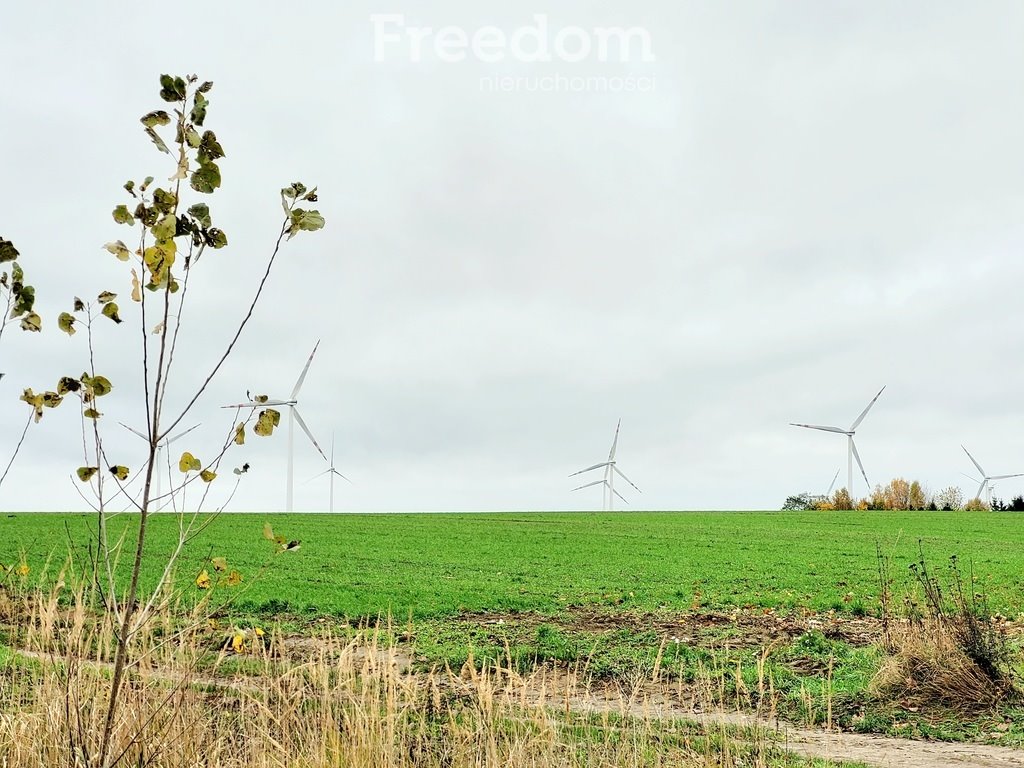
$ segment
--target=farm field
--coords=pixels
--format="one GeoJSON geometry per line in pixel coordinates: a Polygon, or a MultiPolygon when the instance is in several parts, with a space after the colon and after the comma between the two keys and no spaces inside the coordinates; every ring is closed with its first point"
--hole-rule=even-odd
{"type": "MultiPolygon", "coordinates": [[[[645,611],[758,607],[875,615],[878,609],[877,545],[890,557],[897,586],[908,579],[907,566],[918,559],[919,540],[930,565],[940,573],[954,554],[965,572],[972,570],[994,610],[1012,616],[1024,610],[1024,529],[1014,514],[852,512],[834,513],[739,512],[619,513],[341,514],[224,514],[189,544],[178,577],[193,579],[213,557],[223,557],[244,576],[242,584],[231,596],[236,609],[264,613],[318,613],[350,618],[391,616],[398,620],[448,617],[459,613],[488,611],[556,613],[571,605],[645,611]],[[300,549],[275,555],[261,533],[266,522],[288,539],[301,540],[300,549]]],[[[92,515],[16,514],[0,519],[0,562],[13,566],[23,557],[34,575],[49,561],[51,571],[66,559],[70,541],[80,565],[85,566],[92,515]]],[[[173,518],[156,516],[151,540],[154,570],[172,544],[173,518]]],[[[115,519],[131,530],[131,516],[115,519]]]]}
{"type": "MultiPolygon", "coordinates": [[[[964,742],[967,750],[1020,748],[1024,743],[1024,711],[1015,698],[965,713],[956,702],[973,691],[931,701],[911,691],[875,684],[887,664],[880,615],[878,550],[887,555],[896,600],[915,589],[909,567],[924,554],[930,570],[946,581],[954,554],[962,574],[973,573],[994,610],[1016,619],[1024,608],[1019,575],[1024,567],[1024,537],[1013,514],[715,512],[617,513],[339,514],[224,514],[191,541],[180,563],[178,586],[187,600],[211,595],[215,611],[196,637],[194,669],[203,675],[274,678],[284,657],[303,664],[311,651],[352,654],[347,642],[381,644],[418,676],[440,675],[436,684],[449,688],[455,680],[487,680],[465,670],[508,670],[497,677],[523,682],[515,698],[524,701],[562,679],[566,711],[624,713],[627,701],[663,701],[666,721],[644,715],[637,727],[651,729],[710,710],[776,715],[803,726],[810,764],[781,752],[759,765],[827,765],[813,758],[836,754],[823,725],[863,734],[866,741],[842,754],[851,766],[919,749],[901,738],[964,742]],[[263,531],[267,525],[299,548],[278,553],[263,531]],[[200,590],[194,580],[205,570],[214,589],[200,590]],[[237,587],[224,584],[233,569],[243,578],[237,587]],[[259,655],[270,641],[275,662],[259,655]],[[582,690],[570,689],[577,676],[586,681],[582,690]]],[[[91,514],[10,514],[1,519],[0,557],[9,585],[46,587],[72,551],[75,568],[88,571],[91,514]]],[[[173,545],[177,522],[173,516],[152,517],[149,581],[173,545]]],[[[913,765],[944,766],[955,752],[946,750],[927,763],[928,748],[921,747],[913,765]]],[[[136,531],[133,515],[115,517],[111,532],[130,536],[136,531]]],[[[1014,675],[1021,674],[1018,629],[1011,635],[1014,675]]],[[[751,736],[730,736],[726,743],[750,743],[751,736]]],[[[731,758],[716,755],[711,763],[729,765],[731,758]]]]}

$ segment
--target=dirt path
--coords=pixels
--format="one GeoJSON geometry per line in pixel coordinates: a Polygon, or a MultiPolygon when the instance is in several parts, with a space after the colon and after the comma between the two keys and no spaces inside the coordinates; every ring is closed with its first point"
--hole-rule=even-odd
{"type": "Polygon", "coordinates": [[[1024,766],[1024,750],[989,745],[923,741],[868,734],[829,731],[803,728],[780,721],[759,719],[755,716],[728,712],[696,712],[667,700],[649,699],[639,701],[595,695],[572,694],[567,696],[548,695],[548,704],[562,708],[568,707],[577,712],[601,713],[610,712],[648,718],[677,719],[695,722],[707,728],[735,726],[763,729],[781,736],[780,745],[789,751],[808,758],[820,758],[834,761],[859,762],[880,768],[1005,768],[1009,766],[1024,766]]]}

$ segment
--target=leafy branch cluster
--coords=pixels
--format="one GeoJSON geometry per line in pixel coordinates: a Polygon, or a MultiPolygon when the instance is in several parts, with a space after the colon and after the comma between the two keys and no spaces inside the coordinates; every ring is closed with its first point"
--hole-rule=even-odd
{"type": "MultiPolygon", "coordinates": [[[[104,244],[103,249],[128,267],[124,277],[128,303],[115,290],[102,290],[90,302],[77,297],[57,317],[57,329],[72,337],[82,331],[88,349],[82,374],[61,376],[52,390],[23,389],[20,399],[30,407],[25,429],[69,398],[78,399],[84,460],[76,473],[81,488],[91,489],[92,499],[80,492],[97,514],[94,566],[96,591],[118,626],[105,730],[88,763],[109,766],[121,759],[111,752],[112,730],[129,661],[135,650],[134,639],[156,610],[167,605],[174,566],[182,550],[230,500],[249,464],[234,469],[235,483],[222,506],[203,514],[211,487],[230,448],[244,444],[248,424],[258,436],[269,436],[280,423],[280,412],[264,405],[266,397],[253,398],[253,408],[237,410],[220,446],[203,462],[194,451],[184,450],[176,463],[179,478],[163,496],[155,494],[159,450],[196,404],[225,363],[253,315],[283,243],[299,233],[317,231],[325,226],[323,215],[305,204],[317,202],[317,190],[296,182],[280,191],[284,217],[264,270],[247,309],[213,367],[180,404],[167,397],[175,373],[180,329],[188,316],[189,284],[205,252],[228,247],[228,235],[215,224],[208,203],[182,200],[190,192],[209,197],[222,186],[221,160],[227,155],[215,133],[206,126],[212,82],[162,74],[159,95],[165,106],[142,115],[143,130],[159,151],[170,156],[172,171],[166,183],[156,183],[153,176],[123,184],[126,199],[111,210],[114,224],[132,229],[129,235],[104,244]],[[137,334],[146,424],[138,433],[147,440],[146,461],[134,470],[128,461],[107,454],[100,427],[106,421],[100,403],[115,390],[115,383],[97,368],[94,335],[109,321],[120,335],[134,327],[137,334]],[[165,502],[172,501],[179,521],[176,547],[161,561],[162,573],[144,597],[140,584],[149,516],[165,502]],[[121,497],[137,512],[133,545],[107,536],[111,502],[121,497]],[[185,512],[185,491],[196,483],[201,491],[193,512],[185,512]]],[[[0,237],[0,264],[12,263],[11,271],[0,272],[0,301],[6,301],[0,331],[17,320],[25,330],[39,332],[43,323],[34,308],[35,290],[25,282],[14,244],[0,237]]],[[[236,586],[243,578],[221,558],[210,560],[219,585],[236,586]]],[[[300,543],[287,541],[265,530],[279,552],[297,549],[300,543]]],[[[215,582],[205,568],[194,583],[200,589],[209,589],[215,582]]]]}

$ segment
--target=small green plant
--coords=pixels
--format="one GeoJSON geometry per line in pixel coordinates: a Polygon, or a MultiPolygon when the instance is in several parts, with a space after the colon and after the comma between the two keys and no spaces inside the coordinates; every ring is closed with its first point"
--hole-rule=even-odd
{"type": "MultiPolygon", "coordinates": [[[[219,445],[211,451],[187,450],[165,467],[158,466],[159,451],[218,375],[253,315],[283,244],[300,232],[313,232],[325,226],[322,215],[305,204],[317,202],[317,191],[297,182],[281,189],[282,224],[247,307],[212,368],[174,390],[182,356],[180,329],[200,308],[193,306],[197,279],[211,254],[227,247],[228,235],[217,225],[206,199],[222,186],[220,160],[227,155],[219,139],[206,124],[213,82],[162,74],[159,95],[162,105],[140,117],[144,132],[168,161],[170,174],[165,185],[151,176],[124,183],[122,200],[112,209],[113,224],[130,232],[101,246],[122,268],[116,283],[87,300],[76,297],[57,318],[57,327],[70,337],[81,331],[87,345],[84,364],[66,364],[85,373],[61,377],[52,391],[25,389],[20,398],[30,406],[30,419],[39,420],[45,410],[72,398],[78,400],[82,431],[83,464],[76,471],[82,496],[96,512],[93,583],[114,630],[113,660],[100,735],[79,726],[69,734],[84,765],[109,768],[126,760],[127,747],[114,745],[119,719],[132,693],[125,691],[126,674],[143,650],[138,641],[151,618],[175,599],[173,573],[184,547],[228,504],[249,464],[234,469],[234,484],[224,487],[221,464],[230,449],[244,444],[248,425],[257,436],[270,436],[280,421],[280,413],[270,406],[241,409],[219,445]],[[124,350],[137,342],[140,388],[130,396],[144,407],[145,426],[136,432],[147,442],[146,458],[140,466],[107,450],[103,438],[106,415],[122,386],[105,375],[95,353],[95,337],[101,326],[119,335],[124,350]],[[178,513],[174,545],[158,557],[156,580],[143,585],[144,562],[154,557],[148,545],[151,514],[168,504],[178,513]],[[129,503],[137,514],[131,527],[115,537],[110,534],[113,500],[129,503]],[[167,494],[156,494],[155,477],[164,471],[176,478],[167,494]],[[218,504],[210,500],[214,488],[225,488],[218,504]]],[[[5,271],[0,279],[13,318],[20,317],[23,329],[39,331],[40,321],[33,308],[34,291],[24,283],[12,243],[0,239],[0,262],[13,262],[10,278],[5,271]]],[[[187,580],[205,605],[213,588],[238,586],[244,577],[223,557],[211,556],[195,577],[187,580]]],[[[296,550],[300,543],[270,534],[279,552],[296,550]]],[[[207,344],[218,328],[207,327],[207,344]]]]}

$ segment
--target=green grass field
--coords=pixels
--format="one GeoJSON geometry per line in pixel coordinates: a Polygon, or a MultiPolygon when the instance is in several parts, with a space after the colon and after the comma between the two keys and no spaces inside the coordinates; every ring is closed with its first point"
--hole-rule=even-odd
{"type": "MultiPolygon", "coordinates": [[[[341,616],[443,617],[463,611],[534,611],[553,614],[571,605],[616,606],[618,610],[687,610],[697,602],[704,608],[755,606],[876,613],[878,592],[876,542],[891,556],[896,582],[906,581],[906,566],[916,559],[920,539],[931,566],[944,573],[950,555],[957,554],[965,571],[971,568],[996,610],[1012,616],[1023,610],[1024,530],[1014,514],[847,512],[782,513],[709,512],[705,513],[557,513],[377,515],[223,515],[190,544],[179,570],[179,582],[193,579],[209,557],[224,556],[245,578],[234,605],[240,610],[300,613],[319,612],[341,616]],[[286,537],[303,541],[300,550],[276,555],[261,533],[266,521],[286,537]]],[[[92,515],[18,514],[0,518],[0,561],[11,567],[24,555],[34,581],[48,559],[51,569],[66,559],[70,541],[75,545],[78,565],[86,565],[92,515]]],[[[155,517],[149,559],[151,577],[170,546],[174,523],[171,517],[155,517]]]]}

